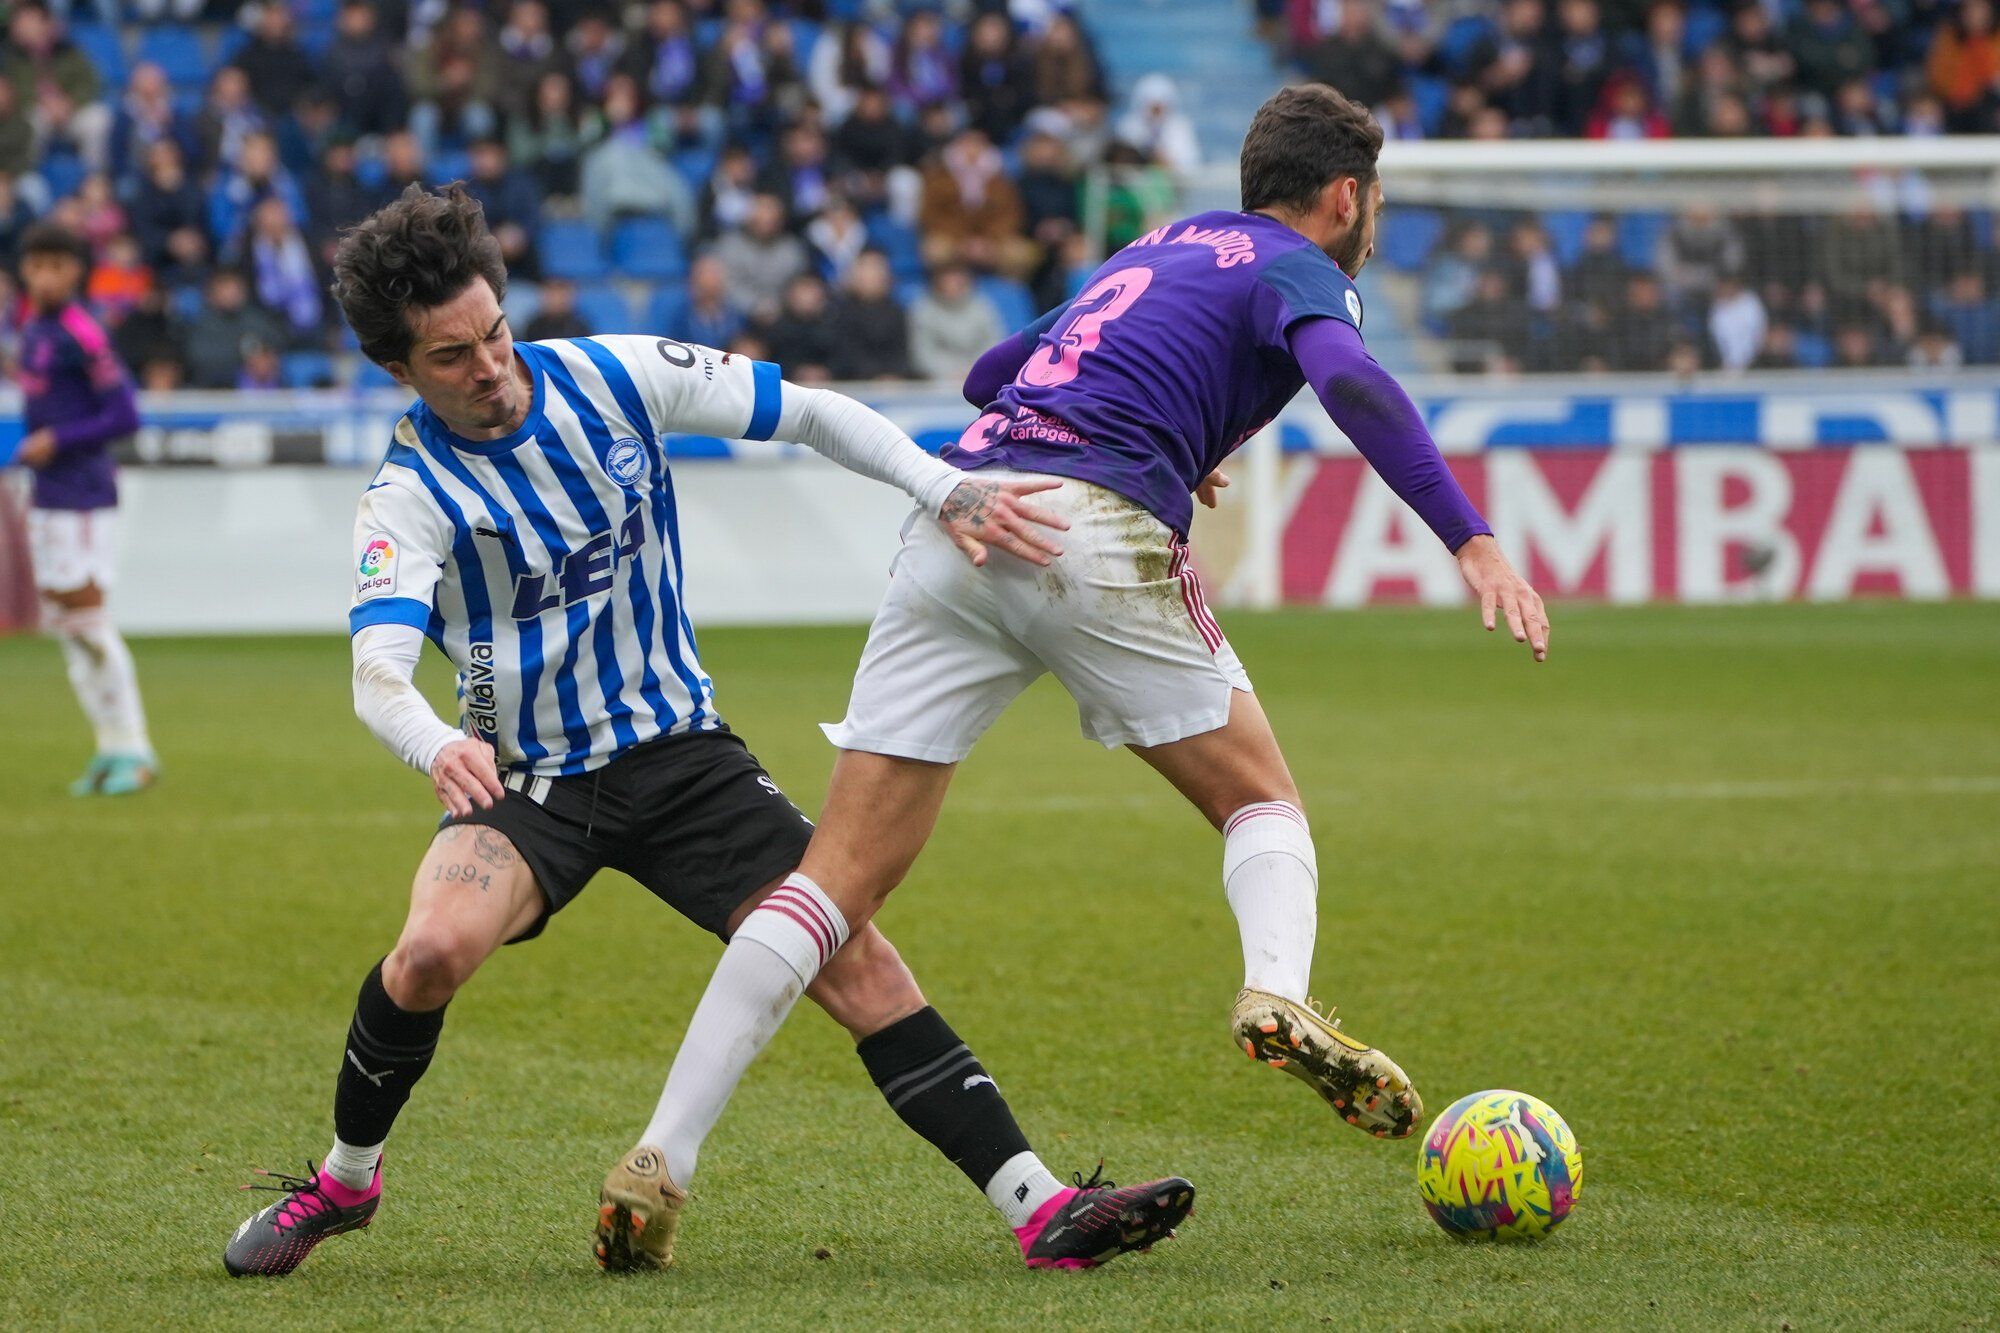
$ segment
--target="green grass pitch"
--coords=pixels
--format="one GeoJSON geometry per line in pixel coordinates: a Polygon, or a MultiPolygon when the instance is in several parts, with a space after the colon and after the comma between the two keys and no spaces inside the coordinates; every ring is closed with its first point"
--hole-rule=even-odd
{"type": "MultiPolygon", "coordinates": [[[[426,784],[383,755],[351,715],[341,640],[142,640],[135,646],[167,774],[157,791],[119,804],[66,797],[88,744],[49,643],[0,641],[0,728],[9,756],[0,824],[0,1325],[320,1327],[1753,1327],[1989,1326],[2000,1306],[2000,1068],[2000,605],[1862,606],[1558,611],[1554,661],[1540,669],[1462,614],[1232,615],[1229,627],[1277,725],[1313,815],[1323,879],[1316,992],[1409,1069],[1434,1112],[1470,1090],[1514,1086],[1546,1097],[1576,1128],[1588,1166],[1578,1212],[1547,1244],[1509,1248],[1452,1242],[1425,1217],[1414,1188],[1416,1146],[1361,1137],[1292,1081],[1243,1059],[1225,1032],[1239,965],[1214,835],[1138,762],[1079,740],[1069,703],[1046,681],[1012,710],[964,769],[936,839],[882,919],[943,1011],[986,1059],[1052,1168],[1191,1175],[1201,1200],[1177,1241],[1090,1274],[1028,1273],[982,1199],[891,1117],[833,1024],[804,1008],[757,1064],[709,1144],[673,1273],[607,1280],[587,1254],[597,1182],[644,1122],[717,947],[627,881],[606,876],[535,943],[503,952],[454,1003],[438,1063],[391,1141],[386,1204],[369,1232],[332,1242],[283,1283],[228,1280],[219,1250],[256,1197],[236,1193],[250,1166],[296,1167],[329,1141],[331,1084],[356,984],[391,941],[435,813],[426,784]]],[[[816,807],[832,755],[812,725],[840,714],[859,628],[705,634],[723,710],[802,805],[816,807]]]]}

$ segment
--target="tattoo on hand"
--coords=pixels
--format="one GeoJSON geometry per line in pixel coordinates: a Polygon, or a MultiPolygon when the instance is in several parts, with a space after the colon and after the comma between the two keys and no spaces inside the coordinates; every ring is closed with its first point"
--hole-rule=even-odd
{"type": "Polygon", "coordinates": [[[964,522],[975,528],[982,527],[991,515],[1000,488],[994,482],[968,482],[960,483],[948,497],[940,511],[940,520],[945,523],[964,522]]]}

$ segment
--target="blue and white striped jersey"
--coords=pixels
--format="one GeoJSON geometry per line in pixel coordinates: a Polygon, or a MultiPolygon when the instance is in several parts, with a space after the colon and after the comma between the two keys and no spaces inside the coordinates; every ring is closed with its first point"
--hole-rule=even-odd
{"type": "Polygon", "coordinates": [[[653,737],[721,726],[684,606],[684,573],[674,492],[660,438],[672,432],[767,440],[779,422],[783,383],[777,366],[651,336],[610,336],[515,345],[533,380],[532,405],[520,429],[505,438],[476,442],[456,436],[419,400],[398,423],[393,444],[361,502],[355,530],[357,582],[349,629],[395,623],[422,629],[456,665],[467,730],[493,744],[499,765],[550,775],[582,773],[653,737]]]}

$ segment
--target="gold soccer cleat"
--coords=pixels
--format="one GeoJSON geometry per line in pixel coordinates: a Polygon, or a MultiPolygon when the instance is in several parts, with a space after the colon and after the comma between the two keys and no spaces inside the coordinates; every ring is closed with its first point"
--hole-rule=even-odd
{"type": "Polygon", "coordinates": [[[628,1153],[609,1173],[601,1190],[594,1251],[599,1267],[616,1272],[665,1269],[672,1262],[674,1238],[688,1195],[669,1178],[661,1152],[643,1143],[628,1153]]]}
{"type": "Polygon", "coordinates": [[[1422,1117],[1422,1102],[1404,1071],[1387,1056],[1340,1031],[1338,1021],[1312,1007],[1263,991],[1244,989],[1235,1000],[1232,1021],[1234,1040],[1251,1057],[1291,1074],[1315,1089],[1345,1121],[1379,1138],[1403,1138],[1411,1134],[1422,1117]]]}

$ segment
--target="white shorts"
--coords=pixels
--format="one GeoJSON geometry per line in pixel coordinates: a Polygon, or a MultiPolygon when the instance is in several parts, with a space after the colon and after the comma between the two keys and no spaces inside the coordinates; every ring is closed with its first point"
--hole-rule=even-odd
{"type": "MultiPolygon", "coordinates": [[[[976,569],[934,520],[912,514],[884,601],[872,625],[843,722],[822,728],[840,748],[935,762],[958,762],[1017,695],[1046,671],[1055,674],[1077,702],[1083,735],[1108,747],[1162,744],[1220,728],[1229,718],[1232,691],[1251,689],[1250,681],[1203,600],[1184,542],[1153,514],[1123,496],[1086,482],[1063,478],[1060,488],[1031,496],[1030,502],[1067,518],[1072,527],[1059,537],[1065,553],[1044,569],[997,550],[976,569]]],[[[981,478],[1017,476],[986,470],[981,478]]]]}
{"type": "Polygon", "coordinates": [[[66,593],[93,584],[108,591],[113,581],[115,561],[116,509],[106,508],[87,510],[59,510],[30,508],[27,517],[28,542],[36,589],[45,593],[66,593]]]}

